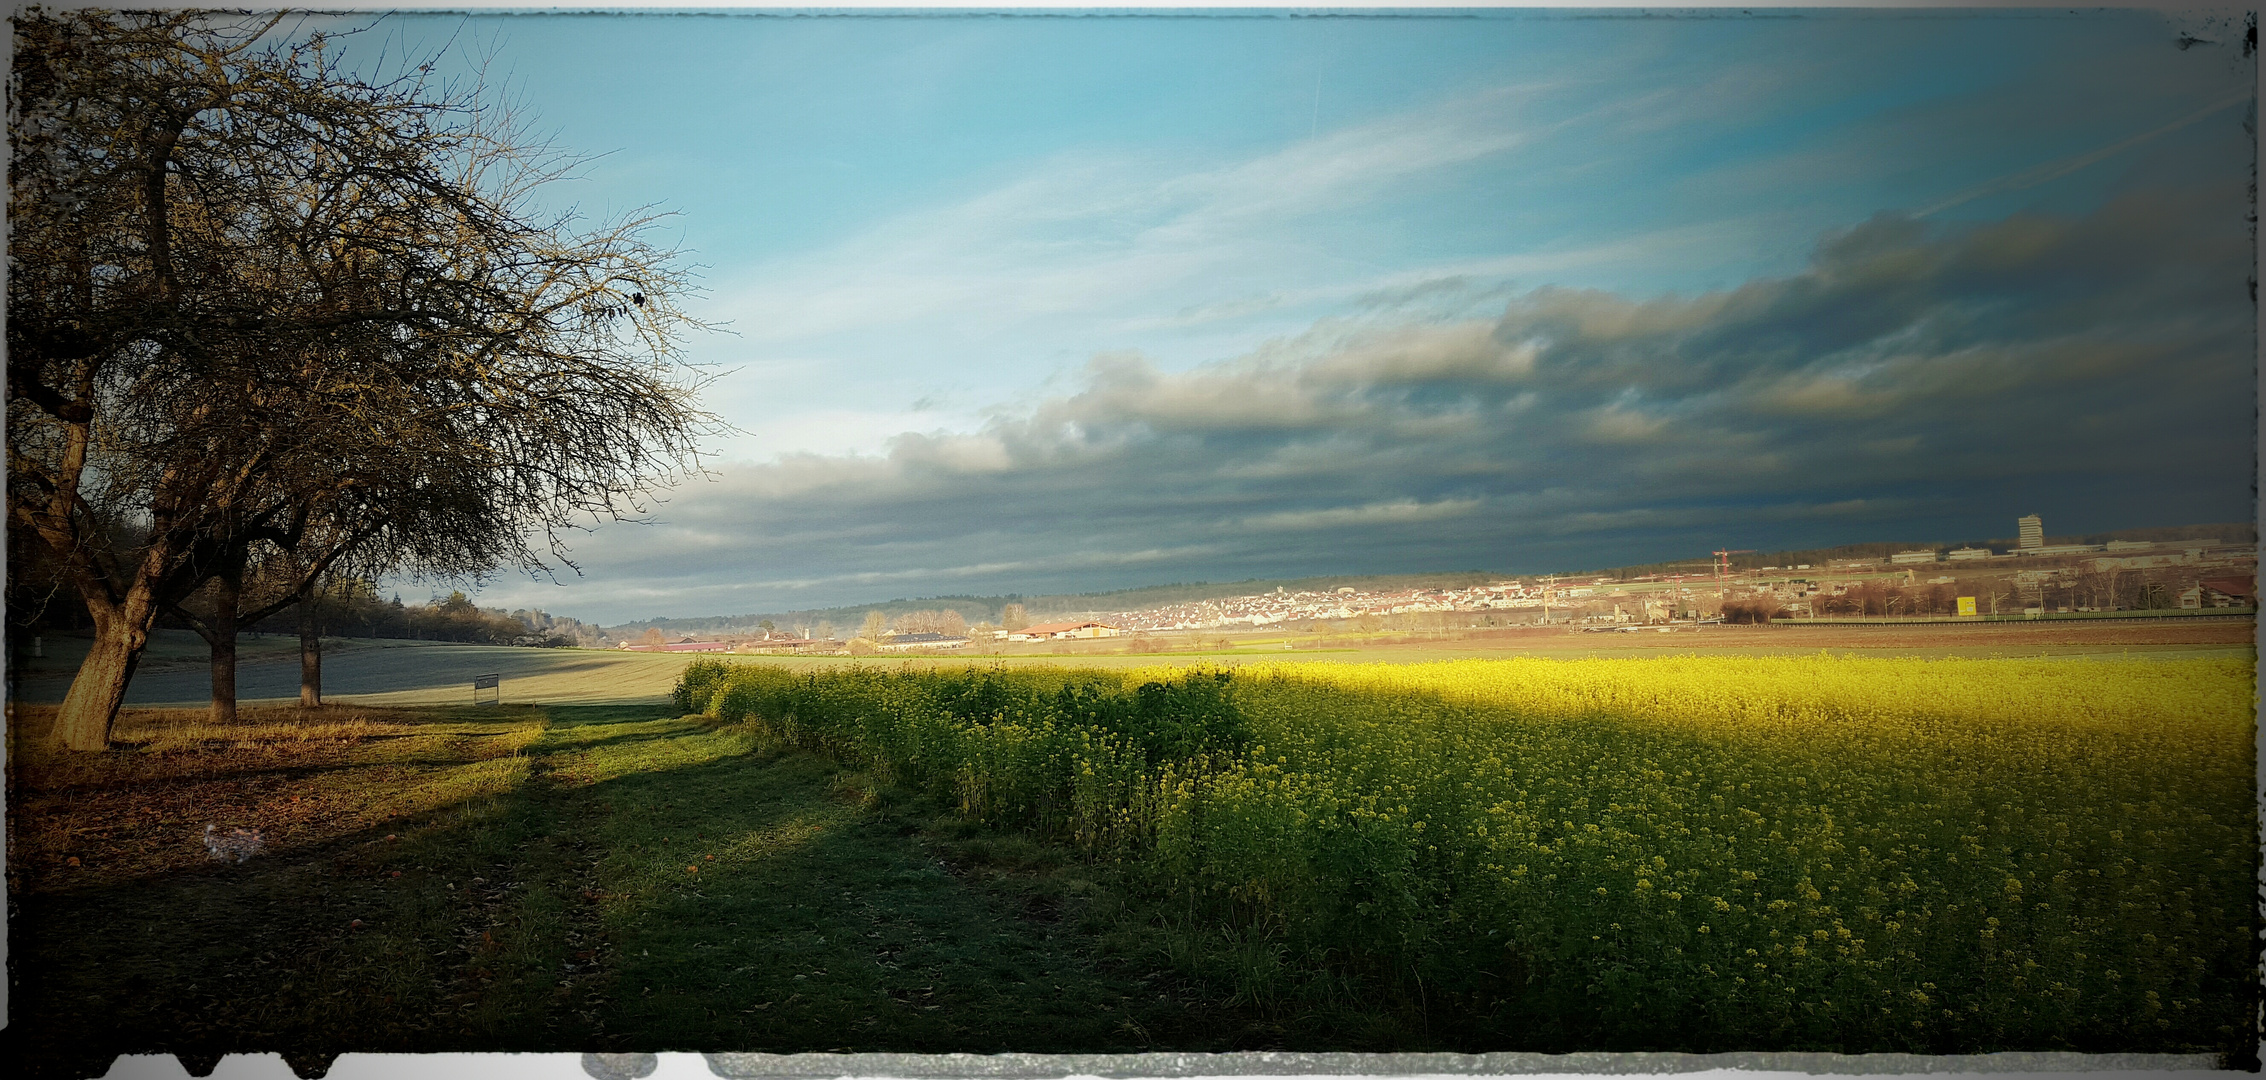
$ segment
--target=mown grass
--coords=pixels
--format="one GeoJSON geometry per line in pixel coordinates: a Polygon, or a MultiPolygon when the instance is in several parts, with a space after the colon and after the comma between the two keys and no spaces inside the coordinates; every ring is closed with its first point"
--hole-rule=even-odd
{"type": "MultiPolygon", "coordinates": [[[[120,746],[102,755],[64,754],[41,745],[39,710],[17,709],[10,760],[11,891],[17,1013],[4,1038],[36,1075],[99,1075],[111,1052],[181,1052],[193,1065],[232,1051],[275,1050],[312,1069],[341,1049],[546,1049],[547,1016],[530,1026],[525,1008],[498,1024],[492,1006],[527,981],[525,955],[510,942],[560,936],[561,920],[544,916],[541,895],[574,869],[549,842],[557,814],[541,800],[526,798],[533,763],[526,751],[546,725],[542,714],[521,707],[419,714],[346,708],[249,710],[238,724],[214,728],[200,712],[130,711],[122,717],[120,746]],[[244,864],[209,860],[201,839],[204,824],[259,829],[265,848],[244,864]]],[[[552,991],[550,970],[534,985],[552,991]]]]}
{"type": "MultiPolygon", "coordinates": [[[[1300,860],[1298,843],[1243,837],[1251,855],[1216,866],[1261,869],[1196,889],[1162,888],[1140,861],[1099,857],[1074,831],[1054,836],[1005,810],[1008,791],[937,783],[851,757],[829,760],[794,748],[770,717],[764,724],[686,715],[670,705],[548,705],[442,709],[251,710],[235,725],[214,727],[198,711],[129,711],[118,748],[101,755],[59,755],[37,741],[44,713],[19,708],[10,731],[11,883],[17,1012],[0,1043],[23,1076],[88,1076],[105,1072],[110,1054],[184,1052],[193,1065],[225,1052],[279,1050],[308,1073],[343,1051],[1229,1051],[1231,1049],[1443,1050],[1723,1049],[1667,1028],[1606,1029],[1562,990],[1596,972],[1608,992],[1655,953],[1618,941],[1556,964],[1530,936],[1518,951],[1472,945],[1478,923],[1399,948],[1382,936],[1357,950],[1316,948],[1315,934],[1404,913],[1421,875],[1344,881],[1335,922],[1284,915],[1300,860]],[[261,829],[268,849],[245,864],[206,859],[205,824],[261,829]]],[[[1387,690],[1309,687],[1245,716],[1282,768],[1315,766],[1392,730],[1435,734],[1374,761],[1387,771],[1417,762],[1414,799],[1460,799],[1480,709],[1387,690]],[[1293,725],[1327,744],[1274,738],[1293,725]]],[[[1569,774],[1555,819],[1633,829],[1637,803],[1707,796],[1629,772],[1590,783],[1569,774]]],[[[2218,897],[2235,878],[2179,883],[2179,904],[2107,919],[2086,931],[2112,945],[2143,914],[2167,940],[2226,927],[2218,897]]],[[[2115,779],[2119,747],[2105,741],[2034,787],[2083,799],[2088,777],[2115,779]]],[[[1818,804],[1793,763],[1777,775],[1772,802],[1739,803],[1790,813],[1818,804]]],[[[2149,841],[2167,852],[2230,818],[2152,823],[2149,841]]],[[[1166,748],[1192,734],[1165,710],[1126,732],[1166,748]]],[[[1226,843],[1257,816],[1213,813],[1190,842],[1226,843]]],[[[2185,668],[2069,665],[2072,677],[2176,677],[2185,668]]],[[[1965,842],[1963,819],[1925,857],[1982,855],[1965,842]]],[[[1755,911],[1752,934],[1768,938],[1772,897],[1725,895],[1755,911]]],[[[2041,685],[2060,685],[2062,664],[2023,670],[2041,685]]],[[[1380,845],[1405,817],[1361,826],[1380,845]]],[[[1685,753],[1674,768],[1705,771],[1706,755],[1685,753]]],[[[2093,1044],[2140,1046],[2104,1027],[2093,1044]]],[[[1377,668],[1377,679],[1422,678],[1422,671],[1377,668]]],[[[1619,750],[1589,754],[1583,767],[1608,765],[1619,750]]]]}
{"type": "Polygon", "coordinates": [[[15,1017],[0,1042],[28,1076],[101,1076],[112,1054],[176,1052],[198,1068],[229,1052],[277,1051],[310,1075],[342,1051],[896,1050],[925,1052],[1263,1046],[1268,1036],[1148,959],[1104,956],[1079,918],[1092,888],[1061,855],[990,837],[816,757],[764,748],[750,733],[649,706],[254,710],[224,729],[205,724],[201,712],[128,712],[114,751],[70,756],[41,746],[39,711],[19,711],[10,766],[15,1017]],[[267,847],[244,864],[208,860],[201,838],[205,823],[260,829],[267,847]]]}
{"type": "MultiPolygon", "coordinates": [[[[1081,892],[1060,862],[1024,861],[985,847],[980,834],[929,830],[939,813],[814,756],[755,750],[659,772],[628,772],[603,791],[605,929],[617,948],[615,1023],[659,1046],[770,1051],[1056,1052],[1150,1049],[1161,1032],[1178,1043],[1223,1048],[1239,1044],[1233,1018],[1207,1013],[1176,980],[1133,971],[1097,955],[1056,894],[1081,892]]],[[[741,737],[700,731],[689,740],[741,737]]]]}

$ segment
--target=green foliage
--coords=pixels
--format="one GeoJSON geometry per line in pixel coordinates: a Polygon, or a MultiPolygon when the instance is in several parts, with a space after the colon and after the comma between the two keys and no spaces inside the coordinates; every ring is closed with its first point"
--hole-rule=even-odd
{"type": "Polygon", "coordinates": [[[2250,685],[2244,665],[2180,661],[1863,661],[1814,658],[1281,666],[1228,673],[1051,669],[792,672],[703,660],[685,672],[678,702],[944,797],[964,818],[1066,844],[1117,871],[1179,922],[1177,962],[1267,1008],[1292,999],[1339,1015],[1359,1001],[1418,999],[1427,1036],[1470,1046],[1512,1038],[1531,1048],[1782,1048],[1949,1053],[2019,1048],[2243,1054],[2256,992],[2250,906],[2250,685]]]}
{"type": "Polygon", "coordinates": [[[1232,699],[1227,672],[1198,672],[1153,679],[1129,678],[1125,673],[1058,669],[905,671],[861,668],[798,675],[776,667],[703,660],[692,663],[672,693],[677,707],[728,722],[747,721],[777,740],[873,769],[888,779],[951,798],[964,814],[983,822],[1021,824],[1097,849],[1123,847],[1154,824],[1153,815],[1131,815],[1128,808],[1151,803],[1160,777],[1229,760],[1250,744],[1249,729],[1232,699]]]}

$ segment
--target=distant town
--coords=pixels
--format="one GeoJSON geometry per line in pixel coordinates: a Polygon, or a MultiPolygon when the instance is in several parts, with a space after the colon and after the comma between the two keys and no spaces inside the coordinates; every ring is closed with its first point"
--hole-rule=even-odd
{"type": "Polygon", "coordinates": [[[875,609],[856,627],[820,620],[783,624],[771,619],[737,632],[670,632],[660,626],[587,644],[635,651],[872,654],[1026,647],[1103,638],[1132,638],[1135,644],[1260,631],[1317,634],[1561,625],[1571,631],[1662,630],[1735,622],[2095,618],[2145,614],[2234,613],[2255,609],[2256,541],[2211,537],[2049,543],[2040,517],[2020,517],[2012,544],[1890,548],[1876,555],[1757,566],[1740,564],[1752,551],[1717,550],[1711,563],[1643,572],[1509,576],[1481,583],[1445,586],[1294,588],[1280,585],[1239,595],[1033,617],[1021,603],[1001,603],[997,615],[970,621],[963,604],[887,614],[875,609]]]}

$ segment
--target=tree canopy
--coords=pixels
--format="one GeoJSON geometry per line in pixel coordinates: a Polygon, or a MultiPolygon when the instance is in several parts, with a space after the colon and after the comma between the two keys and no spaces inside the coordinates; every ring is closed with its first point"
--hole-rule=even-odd
{"type": "Polygon", "coordinates": [[[576,163],[538,140],[475,79],[445,84],[425,62],[376,79],[347,66],[337,36],[280,33],[284,17],[185,12],[29,11],[15,18],[8,302],[9,509],[11,524],[36,536],[93,616],[97,639],[66,700],[57,734],[72,747],[101,747],[155,614],[212,581],[242,577],[249,563],[288,556],[305,586],[334,564],[464,574],[500,565],[569,565],[562,535],[592,519],[638,514],[642,496],[683,473],[717,423],[697,406],[698,377],[681,363],[691,271],[646,237],[661,216],[645,210],[586,230],[573,212],[544,211],[535,192],[576,163]]]}

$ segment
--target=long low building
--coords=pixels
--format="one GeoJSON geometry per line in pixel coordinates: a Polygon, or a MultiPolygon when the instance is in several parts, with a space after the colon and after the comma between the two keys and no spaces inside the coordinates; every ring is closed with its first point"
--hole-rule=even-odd
{"type": "Polygon", "coordinates": [[[1115,637],[1123,632],[1118,627],[1108,624],[1087,620],[1032,625],[1016,630],[1004,632],[1007,640],[1017,642],[1115,637]]]}
{"type": "Polygon", "coordinates": [[[2178,565],[2195,561],[2194,557],[2184,554],[2167,554],[2107,556],[2092,559],[2089,564],[2097,571],[2109,571],[2178,565]]]}
{"type": "Polygon", "coordinates": [[[876,645],[880,650],[904,651],[929,648],[961,648],[971,643],[968,637],[932,632],[914,632],[890,635],[876,645]]]}

